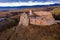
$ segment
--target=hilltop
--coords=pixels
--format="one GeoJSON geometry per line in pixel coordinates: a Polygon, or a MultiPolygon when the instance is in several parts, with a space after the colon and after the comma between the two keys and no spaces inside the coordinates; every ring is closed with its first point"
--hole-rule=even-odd
{"type": "Polygon", "coordinates": [[[0,36],[0,40],[16,40],[17,39],[17,40],[60,40],[60,23],[57,24],[56,25],[51,25],[51,26],[37,26],[37,25],[30,25],[28,27],[24,27],[24,26],[18,26],[18,23],[19,23],[19,17],[20,17],[20,13],[28,11],[28,10],[36,10],[37,9],[37,10],[48,11],[52,12],[52,13],[55,19],[58,18],[60,20],[60,4],[57,5],[57,4],[53,5],[50,6],[48,5],[47,7],[46,5],[40,6],[40,5],[35,5],[36,6],[30,7],[30,6],[21,6],[21,7],[15,7],[15,10],[14,7],[5,7],[3,8],[3,7],[0,7],[0,8],[2,8],[0,9],[1,11],[0,11],[0,18],[5,18],[3,21],[0,22],[0,34],[1,36],[0,36]],[[1,10],[1,9],[4,9],[5,8],[6,10],[1,10]],[[10,10],[7,10],[7,9],[10,9],[10,10]],[[21,8],[21,9],[20,9],[21,8]]]}

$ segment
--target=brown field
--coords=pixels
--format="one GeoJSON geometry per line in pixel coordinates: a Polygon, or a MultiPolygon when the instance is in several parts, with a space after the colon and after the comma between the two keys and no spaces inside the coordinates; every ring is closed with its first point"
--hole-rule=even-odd
{"type": "MultiPolygon", "coordinates": [[[[6,17],[5,16],[7,17],[5,21],[4,22],[0,22],[0,27],[3,27],[2,28],[2,29],[0,28],[0,40],[60,40],[60,23],[54,25],[48,26],[42,26],[34,25],[30,25],[27,27],[22,26],[18,26],[19,21],[19,17],[21,12],[25,12],[29,10],[35,10],[36,12],[36,9],[45,11],[49,11],[53,13],[51,14],[55,13],[54,14],[56,13],[52,10],[56,8],[60,9],[60,6],[56,6],[58,7],[53,7],[39,8],[32,8],[26,9],[28,8],[19,10],[15,10],[1,11],[0,13],[0,17],[4,17],[2,16],[6,17]],[[18,14],[11,13],[11,12],[15,12],[16,13],[17,11],[18,14]],[[6,29],[3,29],[4,27],[6,29]]],[[[55,14],[59,14],[56,16],[57,15],[53,16],[57,18],[58,15],[60,15],[60,11],[59,11],[55,14]]],[[[60,16],[58,17],[59,19],[60,17],[60,16]]]]}
{"type": "Polygon", "coordinates": [[[57,25],[45,26],[41,26],[31,25],[27,27],[20,27],[22,26],[17,27],[17,30],[16,27],[11,28],[4,31],[0,33],[0,40],[60,40],[60,25],[58,23],[57,25]]]}

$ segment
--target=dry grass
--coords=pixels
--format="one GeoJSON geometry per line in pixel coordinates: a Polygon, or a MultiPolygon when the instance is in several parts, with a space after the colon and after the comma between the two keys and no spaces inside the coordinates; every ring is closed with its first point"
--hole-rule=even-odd
{"type": "Polygon", "coordinates": [[[0,40],[60,40],[60,25],[56,24],[58,25],[45,26],[43,26],[31,25],[27,27],[22,27],[20,26],[21,27],[18,26],[8,29],[2,32],[1,32],[0,36],[0,40]],[[17,28],[17,29],[16,30],[16,28],[17,28]],[[18,30],[18,31],[17,32],[17,30],[18,30]]]}
{"type": "MultiPolygon", "coordinates": [[[[60,28],[60,25],[56,25],[46,26],[35,26],[37,25],[34,26],[24,27],[18,31],[17,32],[16,36],[11,39],[12,40],[14,39],[15,40],[15,38],[18,40],[60,40],[59,37],[60,39],[60,30],[59,32],[60,28]]],[[[18,28],[20,28],[19,26],[18,28]]],[[[18,30],[17,28],[16,30],[18,30]]]]}
{"type": "MultiPolygon", "coordinates": [[[[27,27],[18,26],[14,27],[8,29],[3,31],[4,32],[0,32],[0,40],[60,40],[60,24],[56,24],[58,25],[45,26],[40,26],[34,25],[30,25],[27,27]],[[18,29],[15,29],[16,28],[18,29]]],[[[1,17],[3,15],[6,15],[5,12],[0,12],[1,17]],[[4,14],[2,14],[2,13],[3,13],[4,14]]],[[[18,15],[10,18],[17,18],[15,17],[20,16],[18,15]]],[[[23,11],[22,9],[21,11],[23,11]]],[[[14,10],[13,12],[15,12],[14,10]]],[[[27,10],[27,9],[26,8],[26,10],[27,10]]],[[[24,11],[25,11],[25,10],[24,9],[24,11]]],[[[10,12],[10,11],[9,10],[9,12],[10,12]]],[[[18,11],[17,10],[17,12],[18,12],[18,11]]]]}

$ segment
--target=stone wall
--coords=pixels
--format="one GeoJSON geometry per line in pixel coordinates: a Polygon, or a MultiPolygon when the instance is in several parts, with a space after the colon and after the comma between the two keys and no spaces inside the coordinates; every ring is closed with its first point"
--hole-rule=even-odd
{"type": "Polygon", "coordinates": [[[40,11],[38,12],[34,12],[35,15],[37,15],[35,19],[35,16],[34,18],[32,17],[30,18],[30,22],[31,24],[40,25],[51,25],[55,23],[54,20],[55,22],[55,20],[52,15],[51,12],[44,11],[40,11]],[[39,16],[39,17],[38,18],[38,16],[39,16]]]}

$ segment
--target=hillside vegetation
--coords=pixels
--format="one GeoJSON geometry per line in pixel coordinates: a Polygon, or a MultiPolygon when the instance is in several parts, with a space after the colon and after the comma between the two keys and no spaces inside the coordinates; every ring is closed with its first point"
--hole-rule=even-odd
{"type": "Polygon", "coordinates": [[[60,8],[56,8],[52,10],[51,10],[53,14],[55,19],[58,20],[60,20],[60,8]]]}
{"type": "MultiPolygon", "coordinates": [[[[3,14],[1,13],[1,17],[3,17],[4,16],[5,17],[5,20],[0,22],[0,40],[60,40],[60,23],[48,26],[30,25],[26,27],[25,26],[18,25],[19,22],[19,16],[20,14],[17,15],[16,14],[12,14],[10,15],[10,13],[4,14],[4,11],[3,14]],[[2,16],[2,15],[4,15],[2,16]],[[8,15],[7,15],[8,14],[8,15]],[[12,16],[11,16],[12,15],[12,16]],[[13,15],[14,15],[14,16],[13,15]],[[6,17],[5,17],[6,16],[6,17]]],[[[45,8],[46,9],[42,8],[41,10],[53,12],[52,13],[55,19],[57,20],[60,20],[60,8],[59,7],[53,8],[52,6],[51,8],[45,8]]],[[[16,11],[16,10],[15,10],[16,11]]]]}

